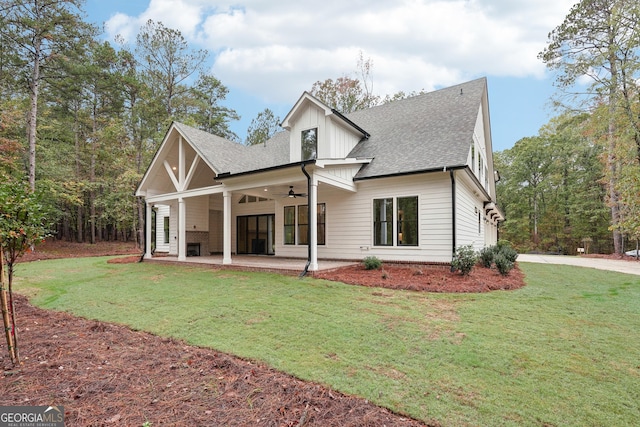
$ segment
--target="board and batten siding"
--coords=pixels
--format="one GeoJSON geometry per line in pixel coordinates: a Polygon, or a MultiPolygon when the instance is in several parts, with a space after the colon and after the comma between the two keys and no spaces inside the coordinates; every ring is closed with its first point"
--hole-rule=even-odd
{"type": "Polygon", "coordinates": [[[296,162],[301,160],[301,137],[302,131],[314,128],[318,129],[317,138],[317,159],[342,159],[346,157],[357,144],[361,138],[355,131],[347,127],[341,122],[336,121],[327,116],[324,110],[314,105],[309,104],[301,110],[290,132],[290,162],[296,162]]]}
{"type": "Polygon", "coordinates": [[[300,112],[299,116],[290,132],[290,161],[295,162],[300,161],[302,156],[301,139],[302,131],[314,128],[318,129],[317,137],[318,137],[317,158],[327,157],[329,149],[327,140],[325,115],[324,111],[314,105],[309,105],[300,112]]]}
{"type": "MultiPolygon", "coordinates": [[[[448,173],[426,174],[358,181],[356,193],[341,190],[322,183],[318,186],[318,203],[326,203],[326,245],[318,245],[318,259],[331,259],[360,260],[368,256],[374,256],[387,261],[436,262],[450,262],[452,250],[451,185],[448,173]],[[393,197],[418,196],[419,212],[419,245],[415,247],[409,246],[382,247],[373,245],[373,199],[393,197]]],[[[306,204],[305,200],[295,199],[289,202],[276,201],[276,255],[288,257],[307,257],[307,245],[283,245],[283,207],[297,204],[306,204]]]]}
{"type": "Polygon", "coordinates": [[[328,129],[328,149],[324,158],[340,159],[348,157],[348,155],[358,143],[361,137],[348,130],[343,126],[331,120],[328,129]]]}

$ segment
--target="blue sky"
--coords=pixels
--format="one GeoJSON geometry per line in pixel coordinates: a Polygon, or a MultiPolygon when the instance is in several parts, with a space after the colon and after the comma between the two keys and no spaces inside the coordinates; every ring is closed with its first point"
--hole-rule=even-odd
{"type": "Polygon", "coordinates": [[[112,41],[118,33],[132,43],[139,28],[149,19],[179,30],[193,48],[204,48],[210,52],[210,70],[230,90],[225,105],[237,111],[243,119],[232,124],[232,130],[244,139],[251,120],[265,108],[269,108],[283,119],[304,90],[309,90],[314,82],[346,75],[357,78],[357,61],[359,53],[372,60],[374,93],[382,96],[400,91],[434,90],[484,76],[488,77],[490,109],[494,152],[510,148],[521,138],[535,135],[556,113],[550,106],[550,97],[555,91],[552,79],[537,55],[546,45],[548,33],[563,21],[575,0],[349,0],[326,0],[322,2],[303,0],[281,0],[274,2],[255,0],[87,0],[85,8],[88,20],[105,27],[104,38],[112,41]]]}

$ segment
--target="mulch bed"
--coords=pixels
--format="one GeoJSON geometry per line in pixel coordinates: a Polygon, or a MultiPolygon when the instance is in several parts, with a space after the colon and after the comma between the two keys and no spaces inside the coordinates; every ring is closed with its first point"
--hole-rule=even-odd
{"type": "MultiPolygon", "coordinates": [[[[24,362],[18,369],[11,366],[3,338],[0,345],[0,367],[4,368],[0,378],[0,405],[20,406],[41,405],[62,405],[65,409],[66,426],[142,426],[146,421],[153,427],[161,425],[176,426],[425,426],[420,422],[391,412],[360,398],[345,395],[318,384],[303,381],[260,364],[211,350],[187,345],[181,341],[159,337],[118,325],[79,318],[65,313],[44,310],[31,306],[23,296],[16,297],[19,331],[19,348],[24,362]]],[[[517,267],[505,278],[493,270],[477,268],[466,278],[441,267],[385,264],[383,270],[366,270],[360,265],[315,274],[320,278],[361,285],[435,292],[484,292],[496,289],[515,289],[524,285],[523,276],[517,267]]],[[[130,255],[111,262],[133,262],[139,260],[139,253],[133,246],[107,242],[91,245],[52,241],[38,247],[36,252],[27,254],[21,261],[88,255],[130,255]]],[[[440,426],[436,420],[425,425],[440,426]]]]}
{"type": "Polygon", "coordinates": [[[449,267],[422,265],[414,265],[392,264],[386,263],[381,270],[365,270],[364,265],[353,265],[326,272],[315,273],[313,277],[339,281],[350,284],[373,287],[380,287],[418,291],[455,293],[462,292],[486,292],[496,290],[511,290],[520,288],[524,286],[524,275],[517,266],[506,276],[502,276],[494,269],[489,269],[476,266],[469,275],[463,276],[458,272],[451,272],[449,267]]]}
{"type": "Polygon", "coordinates": [[[6,355],[6,345],[0,346],[0,365],[5,368],[0,381],[0,405],[19,406],[44,405],[63,405],[65,410],[65,426],[142,426],[146,421],[155,426],[424,426],[420,422],[392,413],[363,399],[342,394],[320,385],[303,381],[256,363],[211,350],[187,345],[180,341],[158,337],[122,326],[78,318],[65,313],[42,310],[29,305],[24,297],[17,297],[17,310],[20,328],[19,344],[24,364],[13,371],[6,355]]]}

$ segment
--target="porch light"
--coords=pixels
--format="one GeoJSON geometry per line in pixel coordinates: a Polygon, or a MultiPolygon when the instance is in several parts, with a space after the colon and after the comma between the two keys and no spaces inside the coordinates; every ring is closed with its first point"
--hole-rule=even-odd
{"type": "Polygon", "coordinates": [[[288,197],[290,198],[294,198],[296,197],[294,192],[293,188],[290,188],[289,192],[288,193],[288,197]]]}

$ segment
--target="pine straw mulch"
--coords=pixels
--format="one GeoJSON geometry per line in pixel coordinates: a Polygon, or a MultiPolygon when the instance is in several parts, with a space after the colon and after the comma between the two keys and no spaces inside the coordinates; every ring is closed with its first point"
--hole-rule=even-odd
{"type": "MultiPolygon", "coordinates": [[[[20,329],[18,338],[23,364],[17,369],[11,367],[4,339],[0,343],[0,366],[4,368],[0,383],[0,405],[22,406],[39,405],[64,405],[66,426],[141,426],[146,422],[153,426],[421,426],[425,424],[376,406],[361,398],[345,395],[318,384],[303,381],[260,364],[211,350],[187,345],[181,341],[159,337],[122,326],[75,317],[65,313],[44,310],[31,306],[24,297],[18,296],[16,310],[20,329]]],[[[493,270],[477,268],[466,278],[442,268],[405,265],[385,265],[383,270],[366,271],[359,265],[316,274],[316,277],[362,285],[435,292],[483,292],[495,289],[514,289],[524,285],[522,272],[516,268],[505,279],[493,270]]],[[[139,257],[131,245],[119,247],[117,243],[92,245],[48,241],[34,253],[25,255],[21,261],[89,255],[129,254],[119,262],[133,262],[139,257]]],[[[438,426],[438,422],[432,419],[427,425],[438,426]]]]}
{"type": "Polygon", "coordinates": [[[43,310],[30,305],[24,297],[18,296],[16,310],[20,324],[19,346],[24,363],[19,368],[11,371],[5,345],[0,346],[0,363],[5,369],[0,381],[0,405],[19,406],[44,405],[63,405],[65,410],[65,426],[141,426],[146,422],[154,426],[424,426],[419,422],[390,412],[363,399],[342,394],[317,384],[303,381],[256,363],[211,350],[187,345],[180,341],[158,337],[121,326],[75,317],[66,313],[43,310]]]}
{"type": "Polygon", "coordinates": [[[524,275],[517,265],[505,276],[500,275],[495,269],[483,268],[479,266],[474,267],[469,275],[463,276],[458,272],[451,272],[450,267],[440,266],[395,264],[385,263],[380,270],[365,270],[364,265],[353,265],[330,271],[315,273],[313,277],[339,281],[350,284],[373,287],[380,287],[418,291],[455,293],[464,292],[485,292],[497,290],[513,290],[525,286],[524,275]]]}

